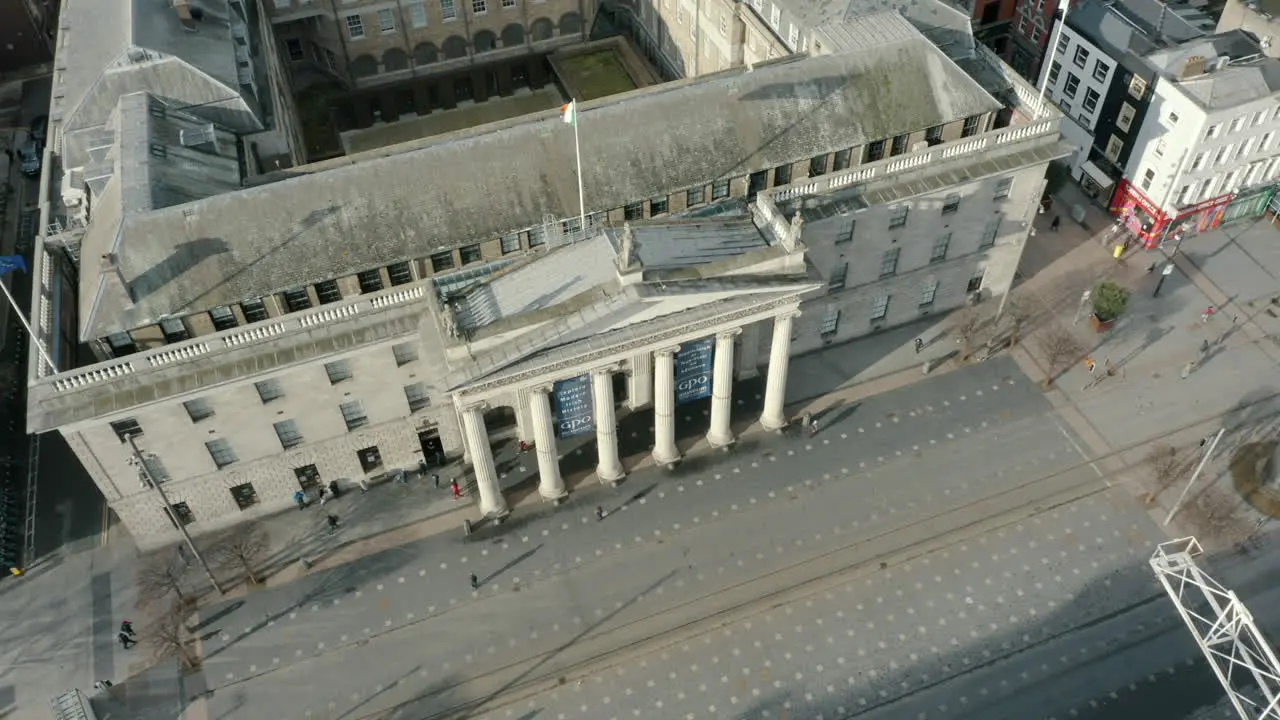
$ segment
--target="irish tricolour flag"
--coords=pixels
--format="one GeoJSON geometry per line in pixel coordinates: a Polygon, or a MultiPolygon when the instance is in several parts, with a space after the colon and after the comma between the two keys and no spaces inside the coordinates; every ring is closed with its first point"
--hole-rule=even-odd
{"type": "Polygon", "coordinates": [[[577,116],[576,107],[576,101],[572,101],[568,104],[561,106],[561,118],[563,122],[572,125],[576,125],[577,116]]]}

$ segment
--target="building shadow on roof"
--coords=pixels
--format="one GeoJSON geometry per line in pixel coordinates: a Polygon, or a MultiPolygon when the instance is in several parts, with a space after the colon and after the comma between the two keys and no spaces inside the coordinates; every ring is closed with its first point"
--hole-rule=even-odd
{"type": "Polygon", "coordinates": [[[225,239],[212,237],[202,237],[196,239],[178,243],[164,260],[152,266],[129,282],[130,295],[136,301],[153,294],[197,267],[206,260],[230,252],[225,239]]]}

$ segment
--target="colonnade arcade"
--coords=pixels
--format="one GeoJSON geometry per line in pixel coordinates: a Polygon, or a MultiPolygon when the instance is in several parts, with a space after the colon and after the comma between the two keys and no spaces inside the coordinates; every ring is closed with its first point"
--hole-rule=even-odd
{"type": "Polygon", "coordinates": [[[710,384],[710,426],[705,436],[711,447],[728,447],[736,440],[730,423],[735,365],[735,342],[740,333],[758,323],[772,323],[772,336],[760,423],[768,430],[782,429],[788,422],[784,409],[793,320],[799,315],[798,298],[790,297],[783,303],[772,303],[708,327],[686,327],[666,335],[599,351],[585,352],[578,358],[504,378],[476,383],[456,389],[453,398],[461,419],[465,451],[472,464],[481,512],[487,517],[501,517],[509,512],[498,478],[484,413],[492,406],[527,402],[539,477],[538,493],[546,500],[556,501],[568,495],[560,469],[555,390],[557,382],[589,376],[590,421],[594,426],[597,454],[596,475],[601,482],[613,484],[626,477],[619,451],[613,376],[619,371],[628,373],[628,401],[633,409],[653,404],[654,414],[653,461],[660,466],[671,466],[682,458],[676,443],[675,408],[677,400],[676,365],[681,346],[709,337],[714,338],[710,384]]]}

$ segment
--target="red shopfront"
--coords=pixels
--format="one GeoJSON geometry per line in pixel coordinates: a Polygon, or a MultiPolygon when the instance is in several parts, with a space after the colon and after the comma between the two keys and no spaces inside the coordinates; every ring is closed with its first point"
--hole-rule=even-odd
{"type": "Polygon", "coordinates": [[[1135,186],[1122,178],[1118,183],[1109,208],[1112,214],[1118,216],[1143,244],[1146,249],[1152,249],[1158,246],[1167,234],[1176,234],[1190,230],[1201,232],[1218,227],[1222,222],[1225,210],[1232,199],[1232,194],[1224,194],[1178,210],[1176,215],[1170,216],[1162,211],[1135,186]]]}

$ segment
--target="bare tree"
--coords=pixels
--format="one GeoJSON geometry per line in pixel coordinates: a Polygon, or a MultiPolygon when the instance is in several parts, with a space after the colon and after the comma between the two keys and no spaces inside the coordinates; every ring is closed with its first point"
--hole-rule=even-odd
{"type": "Polygon", "coordinates": [[[970,356],[973,342],[982,323],[982,316],[974,307],[965,307],[957,312],[953,321],[953,326],[956,333],[957,340],[961,345],[961,361],[966,360],[970,356]]]}
{"type": "Polygon", "coordinates": [[[185,625],[186,614],[181,603],[176,603],[154,621],[143,636],[143,641],[152,652],[157,660],[162,660],[177,657],[185,669],[193,670],[199,667],[200,661],[191,646],[193,640],[185,625]]]}
{"type": "Polygon", "coordinates": [[[1055,324],[1045,329],[1038,339],[1038,343],[1041,351],[1045,356],[1048,367],[1044,383],[1046,387],[1051,386],[1056,376],[1084,353],[1085,349],[1083,345],[1070,331],[1059,324],[1055,324]]]}
{"type": "Polygon", "coordinates": [[[1011,327],[1009,344],[1011,348],[1017,345],[1020,333],[1024,325],[1034,315],[1033,304],[1025,296],[1021,297],[1011,297],[1005,306],[1004,317],[1011,327]]]}
{"type": "Polygon", "coordinates": [[[165,551],[149,557],[138,570],[136,578],[140,598],[146,601],[161,600],[172,594],[179,603],[185,603],[187,599],[183,579],[186,573],[186,568],[178,563],[165,551]]]}
{"type": "Polygon", "coordinates": [[[1178,480],[1185,474],[1186,464],[1184,459],[1173,445],[1161,443],[1151,447],[1145,460],[1152,474],[1156,486],[1155,495],[1161,493],[1178,480]]]}
{"type": "Polygon", "coordinates": [[[250,583],[256,584],[260,582],[255,566],[260,557],[268,548],[268,534],[259,524],[250,524],[225,535],[212,546],[210,553],[217,564],[224,567],[228,566],[237,567],[243,570],[250,583]]]}

